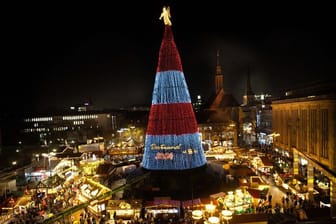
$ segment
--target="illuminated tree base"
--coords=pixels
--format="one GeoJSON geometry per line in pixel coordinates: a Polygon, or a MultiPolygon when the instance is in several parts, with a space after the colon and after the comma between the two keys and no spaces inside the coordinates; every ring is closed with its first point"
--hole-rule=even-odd
{"type": "Polygon", "coordinates": [[[202,166],[206,164],[206,160],[200,140],[200,136],[196,133],[197,134],[186,134],[177,136],[175,135],[153,136],[149,135],[146,136],[145,149],[144,155],[142,162],[142,166],[147,169],[154,170],[179,170],[190,169],[202,166]]]}

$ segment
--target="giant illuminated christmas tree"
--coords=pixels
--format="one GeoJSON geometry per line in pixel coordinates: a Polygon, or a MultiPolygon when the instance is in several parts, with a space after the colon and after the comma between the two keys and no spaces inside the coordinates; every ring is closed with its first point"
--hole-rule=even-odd
{"type": "Polygon", "coordinates": [[[189,92],[184,75],[179,53],[175,43],[171,27],[169,8],[164,8],[160,18],[164,19],[165,26],[164,33],[160,49],[158,62],[152,99],[152,103],[150,111],[146,136],[144,153],[142,163],[143,168],[151,170],[185,170],[200,167],[206,164],[206,160],[202,146],[195,116],[191,103],[189,92]]]}

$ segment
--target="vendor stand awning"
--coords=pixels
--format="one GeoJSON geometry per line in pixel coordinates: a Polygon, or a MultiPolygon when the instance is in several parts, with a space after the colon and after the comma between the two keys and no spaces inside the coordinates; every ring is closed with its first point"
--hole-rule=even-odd
{"type": "Polygon", "coordinates": [[[220,192],[215,194],[210,195],[210,198],[215,199],[219,198],[220,197],[225,197],[226,193],[224,192],[220,192]]]}
{"type": "Polygon", "coordinates": [[[177,200],[165,199],[156,199],[153,201],[149,201],[146,203],[146,207],[157,207],[155,206],[160,207],[158,206],[167,207],[180,207],[181,203],[181,202],[177,200]]]}
{"type": "Polygon", "coordinates": [[[138,199],[133,199],[135,200],[108,200],[107,206],[107,210],[127,209],[141,209],[142,205],[142,200],[138,199]]]}
{"type": "Polygon", "coordinates": [[[265,198],[268,191],[268,188],[266,188],[262,190],[250,188],[246,189],[250,195],[254,198],[258,199],[263,198],[265,198]]]}
{"type": "Polygon", "coordinates": [[[196,199],[183,201],[182,202],[182,207],[186,208],[189,207],[197,206],[202,205],[201,199],[199,198],[196,199]]]}

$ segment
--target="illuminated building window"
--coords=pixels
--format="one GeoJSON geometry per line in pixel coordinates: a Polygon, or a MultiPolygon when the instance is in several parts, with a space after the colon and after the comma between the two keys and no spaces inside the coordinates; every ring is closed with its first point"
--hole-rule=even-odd
{"type": "Polygon", "coordinates": [[[326,109],[322,109],[321,112],[321,128],[322,133],[321,138],[322,142],[321,147],[321,156],[324,158],[328,158],[328,134],[329,136],[328,127],[328,110],[326,109]]]}
{"type": "Polygon", "coordinates": [[[316,110],[310,110],[310,133],[311,135],[309,139],[310,147],[310,153],[316,155],[316,150],[317,132],[316,113],[317,115],[316,110]]]}
{"type": "Polygon", "coordinates": [[[82,120],[80,121],[74,121],[73,124],[76,125],[84,125],[84,121],[82,120]]]}

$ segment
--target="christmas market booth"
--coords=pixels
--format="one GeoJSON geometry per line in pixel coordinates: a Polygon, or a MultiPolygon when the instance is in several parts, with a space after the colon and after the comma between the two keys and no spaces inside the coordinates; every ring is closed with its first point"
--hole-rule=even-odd
{"type": "Polygon", "coordinates": [[[153,199],[155,200],[153,201],[148,201],[145,206],[147,214],[149,214],[155,218],[166,220],[179,216],[181,203],[179,200],[173,200],[169,198],[171,197],[158,197],[153,199]]]}
{"type": "Polygon", "coordinates": [[[83,203],[90,202],[88,208],[90,211],[96,215],[100,215],[102,211],[106,210],[105,204],[111,197],[112,193],[111,189],[110,189],[103,185],[90,179],[90,178],[83,177],[74,182],[76,183],[75,184],[77,192],[77,196],[79,200],[83,203]]]}
{"type": "Polygon", "coordinates": [[[234,191],[230,191],[223,197],[219,197],[217,200],[219,207],[232,211],[235,214],[241,214],[246,212],[250,212],[253,206],[253,198],[245,188],[241,188],[243,189],[237,189],[234,191]]]}
{"type": "Polygon", "coordinates": [[[106,207],[107,215],[108,215],[110,219],[119,220],[131,220],[135,217],[140,217],[140,214],[142,206],[142,200],[135,199],[133,200],[108,200],[107,206],[106,207]]]}

